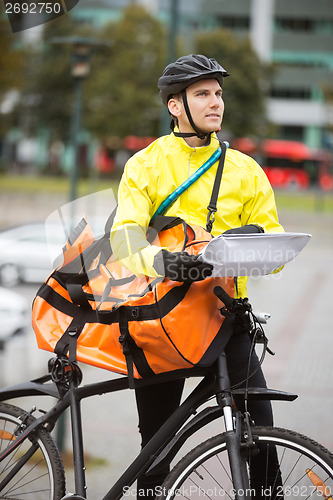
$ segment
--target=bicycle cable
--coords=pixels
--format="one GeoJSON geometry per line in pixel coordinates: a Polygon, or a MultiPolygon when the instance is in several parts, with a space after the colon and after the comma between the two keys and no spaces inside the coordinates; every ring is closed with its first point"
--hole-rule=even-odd
{"type": "Polygon", "coordinates": [[[249,332],[250,338],[252,334],[251,346],[248,359],[241,366],[234,370],[230,371],[231,374],[241,370],[246,364],[248,367],[246,378],[231,386],[231,390],[234,390],[242,386],[245,382],[246,386],[246,390],[247,392],[249,380],[260,368],[264,361],[266,355],[267,347],[268,340],[263,329],[263,328],[257,318],[252,311],[248,311],[252,318],[252,324],[254,325],[251,332],[249,332]],[[264,346],[261,355],[259,359],[258,366],[250,374],[251,361],[251,357],[256,345],[258,342],[257,337],[260,337],[263,341],[264,346]]]}

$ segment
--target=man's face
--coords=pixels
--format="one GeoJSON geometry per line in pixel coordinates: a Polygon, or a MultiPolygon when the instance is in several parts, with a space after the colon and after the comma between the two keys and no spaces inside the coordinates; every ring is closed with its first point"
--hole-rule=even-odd
{"type": "MultiPolygon", "coordinates": [[[[222,99],[222,90],[217,80],[213,79],[204,79],[189,86],[186,91],[189,108],[195,125],[201,130],[205,132],[211,132],[216,131],[220,128],[223,116],[224,108],[224,103],[222,99]]],[[[182,101],[178,101],[179,105],[178,106],[179,111],[178,120],[180,131],[185,132],[192,131],[192,128],[188,120],[182,101]]]]}

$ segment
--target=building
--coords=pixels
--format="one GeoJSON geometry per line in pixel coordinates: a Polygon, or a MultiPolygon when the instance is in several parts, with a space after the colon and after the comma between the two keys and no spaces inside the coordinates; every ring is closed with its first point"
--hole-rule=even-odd
{"type": "MultiPolygon", "coordinates": [[[[268,117],[276,125],[279,137],[285,139],[299,140],[314,148],[324,147],[333,149],[333,137],[328,128],[333,126],[333,110],[325,104],[324,93],[325,86],[333,83],[333,0],[246,0],[190,0],[136,0],[164,23],[170,22],[170,11],[176,6],[178,14],[177,26],[180,34],[184,34],[191,52],[194,33],[198,30],[209,30],[220,27],[228,28],[239,36],[250,36],[255,49],[262,60],[274,63],[276,70],[267,105],[268,117]]],[[[87,22],[100,26],[109,21],[119,19],[123,8],[134,0],[80,0],[78,6],[72,10],[72,15],[80,22],[87,22]]]]}
{"type": "Polygon", "coordinates": [[[333,3],[328,0],[318,0],[314,2],[307,0],[252,0],[250,15],[251,23],[250,33],[253,44],[261,58],[274,62],[277,68],[268,103],[268,115],[272,122],[278,125],[281,138],[301,140],[311,147],[332,146],[328,127],[333,124],[333,117],[329,115],[328,108],[325,102],[324,93],[325,86],[333,83],[333,3]]]}

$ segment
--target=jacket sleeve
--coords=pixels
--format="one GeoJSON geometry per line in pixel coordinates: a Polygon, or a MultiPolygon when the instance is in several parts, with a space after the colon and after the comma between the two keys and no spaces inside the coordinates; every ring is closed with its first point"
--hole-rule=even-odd
{"type": "Polygon", "coordinates": [[[154,257],[161,249],[161,247],[149,244],[146,238],[146,232],[151,218],[153,214],[153,205],[152,201],[156,183],[149,179],[152,169],[147,171],[134,156],[127,163],[119,186],[118,195],[118,204],[117,211],[111,233],[111,244],[114,256],[123,265],[138,276],[146,275],[152,277],[160,276],[153,267],[154,257]]]}
{"type": "Polygon", "coordinates": [[[251,159],[253,170],[253,175],[249,176],[251,180],[248,189],[244,189],[245,196],[241,218],[242,225],[251,224],[255,224],[263,228],[264,232],[283,232],[284,230],[278,220],[277,212],[274,194],[273,190],[265,173],[259,165],[255,161],[251,159]]]}
{"type": "MultiPolygon", "coordinates": [[[[258,225],[264,229],[264,232],[284,232],[284,227],[279,223],[274,193],[269,181],[263,169],[253,160],[254,174],[252,177],[252,183],[250,191],[251,195],[244,205],[242,217],[242,225],[249,224],[254,224],[258,225]]],[[[284,266],[280,267],[271,273],[276,274],[282,270],[284,266]]]]}

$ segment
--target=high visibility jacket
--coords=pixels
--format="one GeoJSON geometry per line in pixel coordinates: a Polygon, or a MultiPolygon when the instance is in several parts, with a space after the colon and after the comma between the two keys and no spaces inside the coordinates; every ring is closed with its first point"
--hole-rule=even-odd
{"type": "MultiPolygon", "coordinates": [[[[148,244],[145,236],[149,221],[162,202],[206,161],[210,158],[219,145],[216,135],[213,134],[209,145],[197,148],[189,146],[183,138],[177,137],[173,133],[158,139],[128,160],[119,186],[117,211],[111,233],[111,243],[115,257],[137,275],[159,276],[153,266],[154,257],[162,248],[148,244]]],[[[251,158],[235,150],[228,148],[220,187],[212,235],[216,236],[229,229],[250,224],[261,226],[265,232],[284,232],[278,220],[273,190],[262,168],[251,158]]],[[[189,224],[197,225],[206,228],[207,210],[218,165],[217,161],[210,169],[184,192],[168,209],[164,214],[182,218],[189,224]]],[[[236,289],[238,296],[246,296],[246,277],[239,277],[236,289]]]]}

